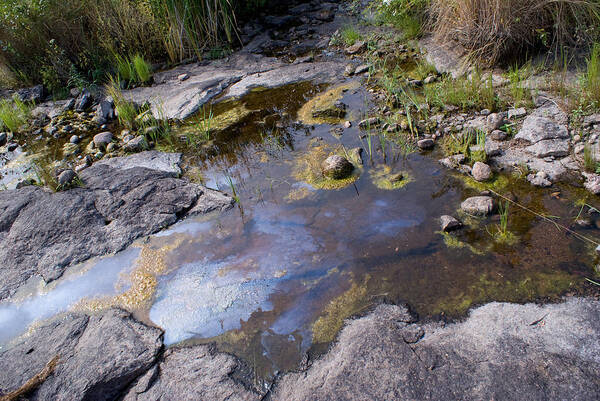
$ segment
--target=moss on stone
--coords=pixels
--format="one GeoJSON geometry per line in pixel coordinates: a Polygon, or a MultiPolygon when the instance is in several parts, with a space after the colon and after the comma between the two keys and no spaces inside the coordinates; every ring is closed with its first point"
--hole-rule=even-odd
{"type": "Polygon", "coordinates": [[[349,177],[342,179],[333,179],[326,177],[322,174],[321,165],[322,161],[334,154],[345,156],[343,149],[334,149],[327,145],[317,145],[301,155],[296,159],[293,171],[293,176],[298,180],[306,183],[317,189],[332,190],[337,190],[342,189],[354,183],[360,176],[362,168],[353,163],[355,169],[349,177]]]}
{"type": "Polygon", "coordinates": [[[507,188],[510,183],[509,179],[506,175],[498,174],[493,175],[492,179],[484,182],[480,182],[467,175],[461,174],[456,174],[456,176],[462,180],[467,187],[480,191],[488,190],[501,191],[507,188]]]}
{"type": "Polygon", "coordinates": [[[472,245],[460,240],[455,236],[450,233],[440,231],[435,232],[442,235],[444,242],[448,248],[462,249],[465,248],[472,252],[473,254],[478,255],[484,255],[485,252],[477,248],[472,245]]]}

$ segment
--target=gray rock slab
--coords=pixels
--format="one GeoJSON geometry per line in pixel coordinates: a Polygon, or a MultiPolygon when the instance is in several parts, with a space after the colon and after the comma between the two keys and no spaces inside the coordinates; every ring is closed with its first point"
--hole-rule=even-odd
{"type": "Polygon", "coordinates": [[[135,382],[124,397],[123,401],[161,400],[166,401],[195,401],[200,400],[223,401],[258,401],[262,397],[231,377],[239,370],[239,362],[231,355],[215,352],[210,346],[198,346],[190,348],[172,348],[166,351],[157,368],[149,371],[135,382]]]}
{"type": "Polygon", "coordinates": [[[228,58],[210,63],[208,65],[192,64],[154,75],[156,84],[150,87],[142,87],[122,92],[125,98],[138,104],[150,103],[154,117],[159,119],[184,120],[198,111],[201,106],[213,99],[234,83],[239,81],[247,75],[263,71],[269,71],[282,65],[277,59],[245,53],[237,53],[228,58]],[[178,77],[183,74],[188,74],[188,79],[181,81],[178,77]]]}
{"type": "Polygon", "coordinates": [[[418,325],[406,323],[408,311],[400,306],[382,305],[365,317],[349,321],[329,353],[315,362],[307,371],[285,375],[273,390],[273,400],[423,400],[516,400],[520,399],[537,400],[553,399],[594,400],[600,398],[600,382],[597,377],[600,366],[600,308],[597,300],[574,298],[561,304],[541,306],[531,304],[523,305],[492,303],[473,310],[465,322],[445,326],[430,324],[420,327],[425,333],[421,339],[418,325]],[[415,328],[419,335],[414,337],[415,328]]]}
{"type": "Polygon", "coordinates": [[[143,152],[124,157],[117,157],[104,159],[99,161],[94,164],[96,166],[107,166],[114,169],[125,170],[140,167],[167,173],[174,177],[178,177],[182,172],[180,166],[182,158],[182,153],[167,153],[156,151],[146,151],[143,152]]]}
{"type": "MultiPolygon", "coordinates": [[[[52,193],[36,186],[0,192],[0,261],[0,300],[10,296],[17,288],[34,275],[38,275],[48,282],[59,278],[67,267],[94,257],[116,252],[122,250],[136,239],[159,231],[172,224],[184,216],[225,210],[233,205],[233,199],[217,192],[175,177],[172,171],[158,171],[143,167],[139,154],[126,158],[115,158],[103,163],[97,163],[81,172],[80,177],[84,184],[84,188],[75,188],[64,192],[52,193]]],[[[178,156],[161,156],[149,151],[146,155],[156,155],[158,159],[175,160],[178,156]]]]}
{"type": "Polygon", "coordinates": [[[527,147],[525,150],[538,158],[542,158],[551,156],[556,157],[564,157],[569,155],[569,143],[568,139],[550,139],[546,140],[541,140],[532,145],[527,147]]]}
{"type": "Polygon", "coordinates": [[[142,324],[133,319],[128,312],[116,309],[92,316],[73,313],[59,316],[18,340],[9,348],[0,354],[0,390],[5,393],[18,389],[28,380],[41,371],[48,362],[58,355],[59,359],[54,372],[27,398],[31,400],[113,400],[134,380],[149,369],[155,362],[162,345],[162,331],[142,324]]]}
{"type": "Polygon", "coordinates": [[[249,75],[231,86],[221,100],[233,98],[239,98],[249,93],[252,89],[259,88],[275,88],[290,84],[306,81],[312,81],[316,83],[328,83],[337,80],[343,75],[346,64],[342,62],[327,61],[329,62],[319,62],[288,65],[265,72],[249,75]]]}
{"type": "Polygon", "coordinates": [[[542,140],[557,139],[568,139],[569,135],[566,126],[558,124],[557,122],[552,119],[535,115],[531,115],[526,118],[520,131],[515,137],[514,139],[523,140],[531,144],[534,144],[542,140]]]}

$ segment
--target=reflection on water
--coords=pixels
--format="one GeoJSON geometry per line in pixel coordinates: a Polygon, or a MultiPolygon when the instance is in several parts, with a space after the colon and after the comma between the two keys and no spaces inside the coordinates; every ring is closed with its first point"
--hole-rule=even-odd
{"type": "MultiPolygon", "coordinates": [[[[594,261],[593,249],[560,231],[548,228],[547,223],[519,209],[510,209],[509,227],[521,241],[510,246],[496,242],[492,234],[499,223],[495,219],[465,220],[468,227],[448,238],[439,234],[439,215],[456,215],[461,200],[478,193],[429,157],[416,154],[406,157],[389,142],[384,160],[381,149],[374,149],[373,162],[366,162],[356,183],[340,190],[318,190],[294,178],[299,159],[320,143],[349,149],[365,145],[355,124],[340,135],[330,135],[330,125],[295,126],[295,110],[319,88],[305,84],[281,89],[271,97],[269,93],[252,93],[245,106],[248,110],[260,110],[211,143],[211,148],[187,158],[201,173],[207,185],[229,191],[232,184],[241,201],[237,208],[214,218],[188,219],[150,238],[145,246],[161,252],[161,269],[156,270],[158,284],[148,310],[135,311],[138,316],[164,329],[166,343],[193,342],[216,342],[219,348],[245,358],[261,377],[271,377],[275,371],[295,369],[307,351],[322,349],[335,335],[349,315],[363,312],[381,300],[408,302],[422,316],[441,314],[456,318],[473,305],[492,300],[519,302],[557,296],[580,288],[594,261]],[[411,179],[405,186],[389,187],[375,181],[384,162],[388,172],[403,172],[411,179]]],[[[101,260],[86,273],[59,281],[54,287],[21,302],[0,304],[0,342],[22,332],[32,322],[69,308],[83,298],[103,297],[123,293],[127,288],[117,286],[120,271],[130,272],[141,257],[137,247],[113,257],[101,260]]],[[[564,188],[562,197],[549,197],[546,192],[515,181],[506,187],[523,205],[544,214],[571,220],[579,209],[572,206],[579,193],[564,188]]],[[[341,99],[361,116],[365,105],[363,92],[349,90],[341,99]]]]}
{"type": "Polygon", "coordinates": [[[25,331],[32,322],[48,318],[73,306],[83,299],[114,295],[128,288],[127,283],[122,280],[122,274],[131,271],[135,260],[139,254],[139,248],[130,248],[114,256],[103,258],[94,263],[92,267],[81,272],[73,274],[48,287],[40,290],[29,298],[21,302],[6,302],[0,303],[0,344],[25,331]]]}

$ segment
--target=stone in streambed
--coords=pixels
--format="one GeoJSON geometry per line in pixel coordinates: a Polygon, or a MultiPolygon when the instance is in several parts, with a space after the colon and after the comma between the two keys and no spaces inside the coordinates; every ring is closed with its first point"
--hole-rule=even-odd
{"type": "Polygon", "coordinates": [[[462,227],[463,225],[460,221],[453,217],[448,215],[444,215],[440,217],[441,228],[444,232],[448,232],[456,230],[462,227]]]}
{"type": "Polygon", "coordinates": [[[478,216],[484,216],[492,214],[495,210],[496,206],[494,201],[492,197],[486,196],[475,196],[467,199],[461,203],[461,210],[468,214],[478,216]]]}
{"type": "Polygon", "coordinates": [[[58,182],[60,186],[66,186],[72,183],[72,182],[77,176],[77,175],[73,170],[69,169],[67,169],[60,173],[58,177],[58,182]]]}
{"type": "Polygon", "coordinates": [[[472,168],[471,173],[472,175],[475,180],[481,182],[486,181],[490,179],[492,175],[492,172],[490,166],[484,163],[480,162],[475,162],[472,168]]]}
{"type": "Polygon", "coordinates": [[[93,142],[96,148],[100,148],[100,149],[105,147],[111,142],[113,138],[113,134],[110,132],[106,131],[95,135],[93,138],[93,142]]]}
{"type": "Polygon", "coordinates": [[[434,142],[432,139],[428,138],[417,141],[417,145],[418,147],[423,150],[428,150],[433,148],[434,146],[434,142]]]}
{"type": "Polygon", "coordinates": [[[322,164],[322,169],[323,175],[329,178],[336,179],[342,179],[347,177],[351,175],[352,171],[354,170],[354,166],[345,158],[341,156],[337,155],[332,155],[325,160],[322,164]]]}

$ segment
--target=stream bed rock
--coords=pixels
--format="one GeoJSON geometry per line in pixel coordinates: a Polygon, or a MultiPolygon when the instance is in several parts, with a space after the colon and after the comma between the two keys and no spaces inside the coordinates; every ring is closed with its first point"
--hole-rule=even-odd
{"type": "Polygon", "coordinates": [[[16,390],[41,371],[48,362],[58,355],[58,362],[53,372],[28,399],[33,400],[114,400],[130,383],[154,364],[162,344],[162,331],[137,322],[125,311],[114,309],[99,315],[90,316],[82,314],[72,313],[60,316],[36,329],[33,334],[20,339],[11,347],[0,354],[0,389],[4,393],[16,390]]]}
{"type": "Polygon", "coordinates": [[[9,296],[32,276],[39,275],[47,282],[54,280],[61,276],[67,267],[94,257],[116,252],[123,249],[137,238],[154,233],[174,223],[183,216],[224,210],[232,205],[233,199],[221,193],[179,178],[181,154],[164,155],[153,151],[137,154],[131,157],[109,159],[97,163],[81,172],[80,177],[83,187],[55,193],[33,186],[0,192],[0,259],[4,261],[0,267],[0,300],[9,296]]]}
{"type": "Polygon", "coordinates": [[[381,305],[372,313],[362,318],[350,321],[342,331],[336,344],[327,355],[313,363],[307,371],[285,375],[274,391],[273,400],[399,400],[431,399],[444,400],[537,399],[593,400],[600,398],[600,384],[597,373],[600,367],[600,325],[598,300],[572,298],[561,304],[541,306],[531,304],[523,305],[492,303],[473,310],[465,322],[444,326],[438,323],[419,325],[404,306],[381,305]],[[425,333],[421,340],[419,328],[425,333]]]}

